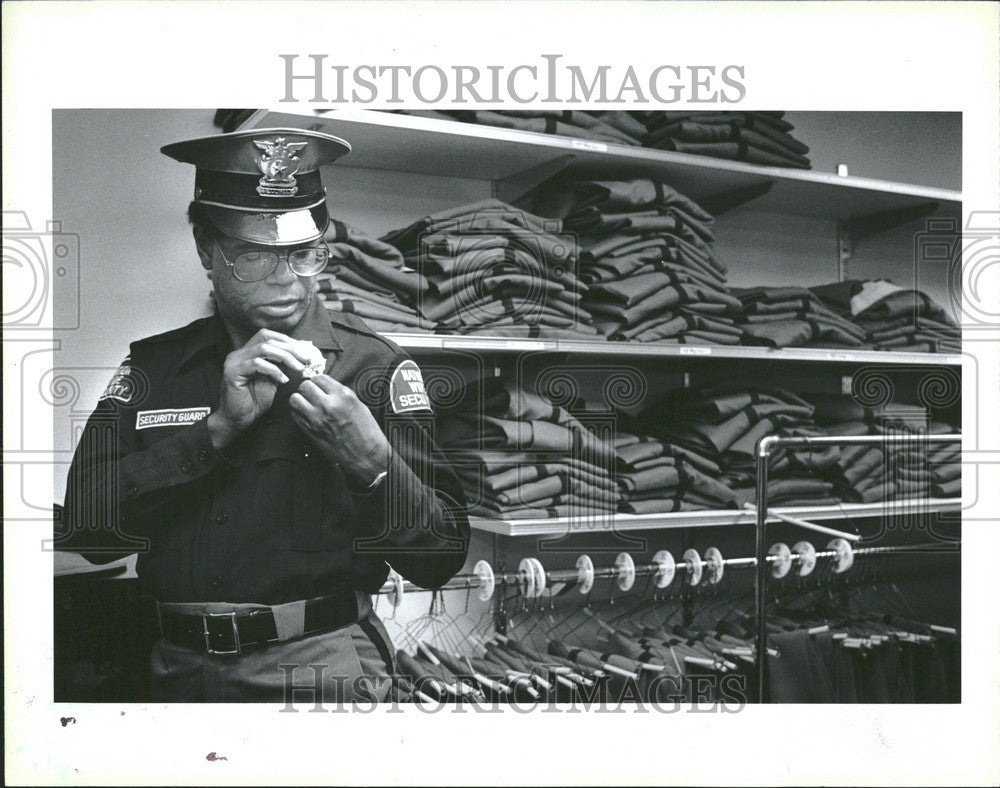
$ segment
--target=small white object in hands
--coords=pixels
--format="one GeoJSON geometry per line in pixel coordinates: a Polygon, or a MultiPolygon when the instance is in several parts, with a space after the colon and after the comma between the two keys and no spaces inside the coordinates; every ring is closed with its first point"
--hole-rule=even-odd
{"type": "Polygon", "coordinates": [[[326,365],[326,361],[321,351],[314,345],[311,342],[303,340],[301,344],[305,353],[312,361],[302,370],[302,377],[306,379],[313,378],[323,373],[326,365]]]}

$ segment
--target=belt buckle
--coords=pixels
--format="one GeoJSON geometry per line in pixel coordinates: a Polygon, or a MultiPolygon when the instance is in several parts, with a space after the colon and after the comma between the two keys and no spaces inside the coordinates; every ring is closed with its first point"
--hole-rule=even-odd
{"type": "Polygon", "coordinates": [[[241,646],[236,619],[236,612],[230,612],[228,613],[202,613],[203,632],[206,650],[209,655],[232,655],[241,653],[241,646]],[[216,650],[212,648],[210,640],[210,634],[208,624],[209,619],[226,618],[227,616],[230,620],[233,634],[234,648],[231,650],[216,650]]]}

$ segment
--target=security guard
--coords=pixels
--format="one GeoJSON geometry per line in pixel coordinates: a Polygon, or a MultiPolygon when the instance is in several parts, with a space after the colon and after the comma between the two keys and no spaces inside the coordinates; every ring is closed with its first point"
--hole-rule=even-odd
{"type": "Polygon", "coordinates": [[[198,253],[213,282],[217,313],[175,330],[135,342],[86,425],[70,470],[59,547],[80,552],[98,564],[137,551],[139,579],[156,599],[161,638],[151,654],[151,687],[155,699],[171,701],[287,701],[291,686],[322,686],[322,701],[387,698],[394,651],[369,597],[385,582],[390,566],[421,587],[439,587],[463,566],[469,528],[460,484],[431,437],[433,417],[419,368],[405,353],[350,314],[329,314],[318,297],[314,277],[326,267],[330,253],[323,240],[331,224],[319,168],[351,151],[347,142],[327,134],[291,129],[266,129],[207,137],[168,145],[161,152],[197,167],[195,197],[188,210],[198,253]]]}

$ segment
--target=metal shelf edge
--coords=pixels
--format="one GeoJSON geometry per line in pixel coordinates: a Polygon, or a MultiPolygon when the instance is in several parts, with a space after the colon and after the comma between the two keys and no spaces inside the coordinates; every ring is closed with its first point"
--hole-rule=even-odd
{"type": "MultiPolygon", "coordinates": [[[[617,513],[604,516],[585,516],[577,518],[560,518],[507,520],[470,517],[470,526],[475,529],[505,536],[559,536],[612,531],[658,530],[736,525],[754,526],[755,516],[752,511],[730,510],[706,510],[661,514],[635,515],[617,513]]],[[[960,510],[961,499],[911,499],[870,504],[847,503],[836,506],[812,507],[776,507],[773,511],[788,516],[811,520],[833,520],[853,517],[894,516],[960,510]]],[[[769,517],[769,522],[779,522],[777,518],[769,517]]]]}
{"type": "Polygon", "coordinates": [[[962,366],[962,356],[958,354],[914,353],[887,351],[862,351],[800,348],[774,349],[755,347],[676,345],[546,339],[508,339],[500,337],[471,337],[380,332],[382,336],[409,350],[448,350],[522,352],[551,352],[577,354],[695,358],[745,359],[775,361],[862,363],[882,363],[893,365],[962,366]]]}
{"type": "Polygon", "coordinates": [[[593,153],[635,161],[713,170],[779,181],[821,185],[876,193],[902,195],[941,202],[961,203],[962,192],[935,187],[854,176],[844,176],[816,171],[766,166],[653,149],[593,141],[540,133],[361,109],[336,109],[320,114],[305,114],[289,108],[268,108],[257,112],[241,125],[241,129],[259,127],[271,113],[301,117],[309,129],[328,121],[377,126],[398,130],[469,138],[492,142],[548,148],[557,154],[569,151],[593,153]]]}

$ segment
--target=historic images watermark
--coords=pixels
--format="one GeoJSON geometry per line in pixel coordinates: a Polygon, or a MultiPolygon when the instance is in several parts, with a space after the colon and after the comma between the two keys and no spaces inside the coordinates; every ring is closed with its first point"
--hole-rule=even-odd
{"type": "Polygon", "coordinates": [[[746,678],[743,674],[679,676],[665,673],[619,677],[604,675],[564,690],[565,675],[558,666],[551,666],[527,677],[501,682],[472,674],[452,676],[447,680],[430,675],[411,677],[396,675],[378,679],[362,676],[333,675],[325,664],[296,665],[281,664],[284,680],[284,703],[280,713],[319,713],[370,712],[382,705],[389,705],[391,713],[413,708],[423,713],[503,713],[508,710],[522,714],[537,712],[554,714],[601,713],[661,713],[736,714],[748,706],[746,678]]]}
{"type": "Polygon", "coordinates": [[[662,64],[650,69],[616,65],[583,66],[565,61],[562,54],[541,54],[536,62],[513,65],[461,65],[341,64],[329,62],[327,54],[280,54],[283,80],[282,103],[319,102],[360,105],[387,104],[466,105],[473,101],[480,105],[525,104],[536,101],[563,106],[631,101],[642,104],[671,105],[685,100],[706,105],[727,105],[741,103],[747,95],[746,67],[738,64],[700,65],[662,64]]]}

